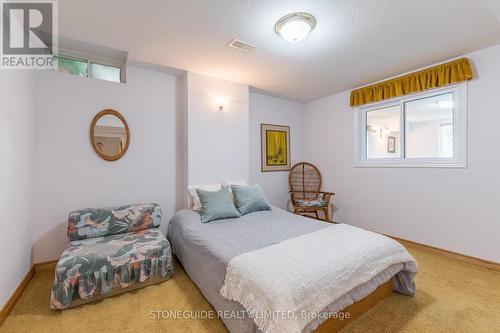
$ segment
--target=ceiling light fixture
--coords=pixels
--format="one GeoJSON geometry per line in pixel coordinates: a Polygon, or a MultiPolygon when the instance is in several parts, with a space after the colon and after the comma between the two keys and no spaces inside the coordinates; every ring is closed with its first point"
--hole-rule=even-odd
{"type": "Polygon", "coordinates": [[[301,12],[297,12],[285,16],[279,19],[275,25],[275,32],[288,42],[298,42],[305,38],[316,26],[316,19],[311,15],[307,13],[301,12]]]}

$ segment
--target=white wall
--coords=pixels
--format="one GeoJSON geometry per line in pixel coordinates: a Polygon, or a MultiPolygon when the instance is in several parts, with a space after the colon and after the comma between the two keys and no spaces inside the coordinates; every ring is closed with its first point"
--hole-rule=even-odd
{"type": "Polygon", "coordinates": [[[79,77],[56,72],[38,71],[35,78],[36,91],[35,95],[36,117],[35,139],[36,187],[36,204],[32,228],[34,262],[57,259],[67,241],[65,228],[68,214],[72,209],[118,205],[142,202],[157,202],[163,207],[164,220],[169,221],[177,205],[177,182],[183,180],[176,178],[178,146],[177,139],[178,96],[176,77],[168,74],[134,67],[127,67],[127,84],[116,83],[79,77]],[[116,109],[125,117],[130,129],[130,146],[123,158],[115,162],[104,161],[95,154],[89,142],[89,126],[94,115],[104,108],[116,109]]]}
{"type": "Polygon", "coordinates": [[[184,106],[187,116],[187,181],[188,185],[212,184],[226,180],[231,181],[248,181],[249,175],[249,90],[248,86],[217,79],[189,72],[185,80],[186,95],[187,102],[184,106]],[[227,98],[229,102],[222,112],[213,100],[219,96],[227,98]]]}
{"type": "Polygon", "coordinates": [[[2,268],[0,276],[0,309],[5,304],[30,269],[31,261],[31,238],[33,223],[35,216],[33,212],[34,193],[34,138],[33,134],[34,128],[33,95],[34,91],[32,71],[13,71],[3,70],[0,74],[0,217],[2,233],[0,231],[0,253],[2,253],[2,268]]]}
{"type": "Polygon", "coordinates": [[[500,89],[500,45],[468,54],[476,71],[476,78],[468,84],[468,169],[418,168],[353,168],[353,113],[349,107],[349,92],[341,93],[312,102],[307,105],[307,157],[321,168],[326,182],[326,189],[338,193],[334,201],[336,206],[335,219],[376,231],[460,253],[494,261],[500,262],[500,196],[499,192],[500,176],[500,155],[497,148],[500,141],[500,111],[498,105],[498,93],[500,89]]]}
{"type": "Polygon", "coordinates": [[[303,132],[305,116],[305,104],[252,92],[250,94],[250,183],[259,183],[263,189],[268,199],[272,204],[285,209],[290,198],[288,191],[288,171],[278,172],[261,172],[261,145],[260,124],[264,123],[268,124],[283,125],[290,126],[291,160],[292,165],[303,160],[303,151],[305,147],[303,140],[303,132]]]}

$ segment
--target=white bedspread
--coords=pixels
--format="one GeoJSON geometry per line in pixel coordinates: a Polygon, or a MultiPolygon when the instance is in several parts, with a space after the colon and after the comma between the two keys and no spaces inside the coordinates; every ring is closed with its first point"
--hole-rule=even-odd
{"type": "Polygon", "coordinates": [[[404,270],[413,272],[417,270],[415,260],[402,245],[388,237],[344,224],[338,224],[330,227],[240,255],[232,259],[227,266],[225,282],[220,292],[224,298],[239,302],[247,310],[259,329],[265,333],[284,332],[301,332],[311,320],[329,304],[356,287],[368,281],[391,265],[404,263],[404,270]]]}

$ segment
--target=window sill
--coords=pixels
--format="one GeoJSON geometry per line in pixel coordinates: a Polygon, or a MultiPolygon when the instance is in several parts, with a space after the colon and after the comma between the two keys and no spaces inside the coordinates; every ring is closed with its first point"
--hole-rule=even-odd
{"type": "Polygon", "coordinates": [[[405,162],[397,161],[375,162],[365,161],[353,162],[353,167],[358,168],[439,168],[462,169],[467,169],[467,163],[465,162],[450,161],[442,162],[430,162],[432,161],[424,162],[415,162],[411,161],[405,162]]]}

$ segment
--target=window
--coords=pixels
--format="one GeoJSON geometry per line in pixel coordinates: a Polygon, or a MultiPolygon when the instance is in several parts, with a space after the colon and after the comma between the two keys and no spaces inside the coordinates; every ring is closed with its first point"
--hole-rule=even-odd
{"type": "Polygon", "coordinates": [[[443,89],[438,89],[423,93],[404,97],[361,107],[355,110],[356,139],[355,150],[355,166],[394,167],[466,167],[466,83],[443,89]]]}
{"type": "Polygon", "coordinates": [[[75,75],[116,82],[124,82],[124,64],[114,63],[116,62],[103,64],[104,61],[95,62],[86,57],[75,57],[58,55],[56,59],[59,71],[75,75]]]}
{"type": "Polygon", "coordinates": [[[90,73],[92,78],[105,80],[117,82],[120,82],[120,75],[121,69],[119,68],[101,64],[93,63],[91,63],[91,68],[90,73]]]}
{"type": "Polygon", "coordinates": [[[69,59],[71,58],[61,57],[56,57],[57,64],[59,72],[63,72],[75,75],[82,76],[87,76],[88,68],[88,62],[83,60],[69,59]]]}

